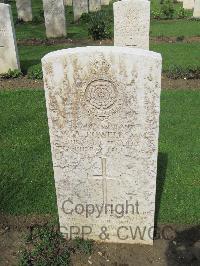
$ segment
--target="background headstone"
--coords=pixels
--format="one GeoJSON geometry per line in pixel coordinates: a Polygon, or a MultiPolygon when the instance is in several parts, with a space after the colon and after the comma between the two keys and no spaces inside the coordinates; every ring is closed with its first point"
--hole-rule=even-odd
{"type": "Polygon", "coordinates": [[[160,54],[144,50],[124,47],[88,47],[63,50],[48,54],[42,60],[50,137],[60,225],[62,233],[66,234],[71,226],[76,226],[81,229],[84,225],[92,229],[89,239],[102,240],[100,236],[102,226],[106,226],[109,234],[108,242],[139,243],[152,244],[154,220],[157,164],[161,80],[161,58],[160,54]],[[134,241],[131,237],[122,240],[123,230],[117,233],[121,226],[132,226],[133,230],[138,226],[144,233],[144,239],[140,240],[139,233],[134,241]],[[95,212],[87,215],[86,210],[88,203],[95,212]],[[102,207],[103,211],[99,216],[95,206],[102,207]],[[126,213],[120,211],[120,205],[127,206],[126,213]],[[139,206],[137,211],[129,205],[139,206]],[[83,205],[84,210],[80,214],[80,209],[83,205]],[[119,211],[123,214],[120,219],[119,211]],[[114,212],[110,208],[112,203],[114,212]]]}
{"type": "Polygon", "coordinates": [[[195,0],[194,6],[193,17],[198,18],[200,18],[200,0],[195,0]]]}
{"type": "Polygon", "coordinates": [[[25,22],[32,21],[32,11],[31,0],[16,0],[17,14],[18,12],[18,19],[23,21],[25,22]]]}
{"type": "Polygon", "coordinates": [[[109,5],[110,1],[111,0],[101,0],[101,5],[109,5]]]}
{"type": "Polygon", "coordinates": [[[9,69],[13,70],[16,69],[20,69],[17,46],[16,41],[15,32],[12,15],[11,9],[10,5],[6,4],[0,3],[0,73],[4,73],[8,72],[9,69]]]}
{"type": "Polygon", "coordinates": [[[89,0],[89,10],[90,12],[94,12],[100,10],[101,10],[101,0],[89,0]]]}
{"type": "Polygon", "coordinates": [[[183,8],[186,9],[193,9],[194,7],[194,0],[183,0],[183,8]]]}
{"type": "Polygon", "coordinates": [[[118,1],[113,4],[114,12],[114,46],[126,46],[138,48],[149,49],[149,40],[150,18],[150,2],[145,0],[126,0],[122,1],[118,1]]]}
{"type": "Polygon", "coordinates": [[[78,21],[83,13],[88,13],[88,0],[73,0],[73,7],[74,17],[74,21],[78,21]]]}
{"type": "Polygon", "coordinates": [[[63,0],[43,0],[44,15],[45,19],[46,35],[48,38],[53,37],[61,37],[66,36],[66,28],[65,9],[63,0]]]}
{"type": "Polygon", "coordinates": [[[73,0],[64,0],[64,4],[68,6],[72,6],[73,0]]]}

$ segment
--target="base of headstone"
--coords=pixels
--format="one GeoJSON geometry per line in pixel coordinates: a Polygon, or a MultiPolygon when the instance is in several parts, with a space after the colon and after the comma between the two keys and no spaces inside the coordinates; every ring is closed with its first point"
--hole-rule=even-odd
{"type": "Polygon", "coordinates": [[[18,16],[18,19],[23,21],[26,22],[32,21],[32,11],[31,0],[16,0],[16,4],[18,16]]]}
{"type": "Polygon", "coordinates": [[[87,13],[88,13],[89,10],[88,7],[89,9],[88,4],[88,0],[73,0],[73,6],[74,20],[75,22],[79,20],[81,18],[82,14],[87,13]]]}
{"type": "Polygon", "coordinates": [[[194,8],[194,0],[183,0],[183,7],[184,9],[188,9],[189,10],[194,8]]]}

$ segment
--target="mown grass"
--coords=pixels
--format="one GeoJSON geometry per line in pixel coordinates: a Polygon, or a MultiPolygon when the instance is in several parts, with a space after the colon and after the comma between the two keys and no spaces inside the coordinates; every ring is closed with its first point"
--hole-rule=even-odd
{"type": "Polygon", "coordinates": [[[46,54],[50,52],[55,51],[60,49],[69,48],[69,46],[65,45],[52,45],[48,46],[44,45],[34,46],[21,46],[21,45],[17,48],[19,48],[19,52],[21,68],[22,72],[26,74],[29,67],[36,64],[41,63],[41,58],[46,54]]]}
{"type": "MultiPolygon", "coordinates": [[[[163,71],[167,71],[170,68],[175,65],[181,66],[181,68],[185,69],[193,67],[200,66],[200,48],[199,43],[180,43],[169,44],[171,43],[154,44],[150,44],[151,50],[161,53],[163,57],[163,71]]],[[[195,36],[200,36],[200,25],[199,21],[192,21],[185,19],[179,20],[151,20],[151,29],[150,36],[176,36],[178,37],[195,36]]],[[[44,45],[36,46],[25,46],[19,45],[20,59],[22,72],[26,74],[29,67],[40,63],[42,57],[49,52],[64,48],[73,47],[70,45],[58,45],[48,46],[44,45]]],[[[80,39],[80,44],[77,45],[81,47],[81,39],[88,38],[88,32],[86,22],[82,21],[78,23],[73,23],[73,14],[72,7],[67,7],[66,11],[68,38],[75,39],[80,39]]],[[[17,39],[26,39],[33,38],[46,39],[44,23],[40,24],[28,23],[16,24],[17,39]]],[[[33,15],[36,16],[42,11],[42,0],[36,0],[32,2],[33,11],[33,15]]],[[[154,0],[151,7],[155,10],[161,7],[158,0],[154,0]]],[[[112,5],[103,8],[108,12],[110,18],[113,16],[112,5]]],[[[15,3],[12,4],[14,19],[16,20],[17,16],[15,3]]],[[[174,5],[176,10],[183,4],[179,3],[174,5]]]]}
{"type": "Polygon", "coordinates": [[[0,210],[7,213],[24,214],[35,212],[40,213],[56,213],[56,204],[53,174],[49,144],[49,137],[47,127],[47,120],[45,108],[45,102],[43,92],[33,91],[20,91],[16,92],[1,92],[0,109],[4,111],[0,115],[1,126],[0,131],[0,180],[0,210]]]}
{"type": "MultiPolygon", "coordinates": [[[[190,67],[200,66],[200,47],[199,43],[172,43],[174,44],[166,43],[160,44],[150,44],[150,50],[161,53],[163,58],[163,71],[167,71],[171,67],[175,65],[181,66],[184,70],[190,67]]],[[[19,45],[19,51],[21,66],[23,73],[27,73],[28,68],[33,65],[35,65],[41,62],[41,58],[46,54],[53,51],[68,48],[73,46],[71,45],[58,45],[48,46],[44,45],[36,46],[23,46],[19,45]]],[[[81,43],[78,45],[81,46],[81,43]]]]}
{"type": "MultiPolygon", "coordinates": [[[[0,109],[3,110],[0,114],[0,163],[0,211],[4,213],[24,215],[38,213],[38,214],[49,213],[56,215],[56,200],[53,175],[48,130],[44,95],[44,91],[0,91],[0,109]]],[[[157,195],[157,207],[160,205],[158,216],[158,221],[164,223],[168,222],[175,223],[199,223],[200,219],[200,209],[199,205],[200,185],[199,177],[200,173],[199,160],[200,156],[199,131],[199,107],[200,95],[198,91],[163,91],[161,97],[160,139],[159,144],[159,157],[158,172],[157,195]]]]}
{"type": "Polygon", "coordinates": [[[173,44],[167,43],[164,43],[160,44],[151,44],[150,46],[150,50],[161,53],[163,60],[163,71],[167,71],[171,67],[175,65],[181,66],[181,68],[186,69],[190,67],[200,66],[200,47],[199,43],[171,43],[173,44]]]}
{"type": "Polygon", "coordinates": [[[184,19],[181,19],[177,20],[151,20],[150,36],[156,37],[157,36],[169,36],[167,37],[182,36],[189,37],[196,36],[200,36],[200,21],[188,20],[184,19]]]}
{"type": "MultiPolygon", "coordinates": [[[[185,19],[176,20],[152,20],[151,23],[150,35],[153,36],[200,36],[200,25],[199,21],[192,21],[185,19]]],[[[24,39],[46,39],[45,31],[45,27],[44,23],[35,24],[32,22],[28,23],[19,23],[15,25],[17,39],[21,40],[24,39]]],[[[66,15],[68,38],[74,38],[79,39],[88,38],[88,33],[87,26],[85,22],[73,23],[73,11],[72,7],[66,6],[66,15]]],[[[32,0],[33,17],[37,17],[43,11],[42,0],[32,0]]],[[[159,0],[152,0],[151,3],[151,10],[159,10],[161,6],[159,0]]],[[[104,10],[106,10],[111,18],[113,17],[112,3],[107,7],[103,7],[104,10]]],[[[17,15],[15,1],[12,4],[12,10],[15,23],[17,20],[17,15]]],[[[182,3],[177,3],[173,5],[176,11],[182,7],[182,3]]],[[[188,16],[192,16],[192,11],[190,11],[188,16]]],[[[112,35],[113,33],[113,26],[112,28],[112,35]]]]}

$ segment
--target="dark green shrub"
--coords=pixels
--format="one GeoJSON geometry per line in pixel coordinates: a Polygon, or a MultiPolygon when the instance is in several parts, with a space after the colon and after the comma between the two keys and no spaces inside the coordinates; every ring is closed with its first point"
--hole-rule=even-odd
{"type": "Polygon", "coordinates": [[[42,68],[41,64],[36,64],[38,65],[34,65],[30,67],[29,68],[27,74],[28,78],[31,79],[39,79],[39,80],[43,78],[43,75],[42,68]]]}
{"type": "Polygon", "coordinates": [[[162,15],[162,12],[159,10],[151,10],[151,18],[156,19],[161,19],[162,15]]]}
{"type": "Polygon", "coordinates": [[[32,22],[32,23],[36,24],[40,24],[44,22],[44,15],[43,10],[39,10],[39,13],[33,17],[32,22]]]}
{"type": "Polygon", "coordinates": [[[21,71],[17,69],[13,70],[9,69],[7,73],[4,73],[0,75],[1,78],[9,79],[10,78],[18,78],[18,77],[22,76],[22,72],[21,71]]]}
{"type": "Polygon", "coordinates": [[[91,255],[93,243],[93,241],[91,240],[79,238],[78,237],[73,240],[73,241],[76,249],[80,250],[83,253],[87,255],[91,255]]]}
{"type": "Polygon", "coordinates": [[[70,259],[70,251],[66,240],[62,236],[58,230],[52,226],[46,226],[41,227],[36,227],[32,229],[30,234],[27,238],[29,246],[20,252],[20,260],[19,265],[22,266],[32,265],[43,266],[55,265],[56,266],[65,266],[69,265],[70,259]]]}
{"type": "Polygon", "coordinates": [[[98,12],[91,13],[90,16],[89,20],[88,29],[89,34],[94,40],[98,40],[107,39],[111,38],[111,29],[110,20],[106,12],[102,11],[98,11],[98,12]]]}
{"type": "Polygon", "coordinates": [[[180,19],[187,17],[187,11],[183,8],[181,7],[177,12],[177,18],[181,18],[180,19]]]}
{"type": "Polygon", "coordinates": [[[176,41],[181,42],[184,40],[185,36],[181,35],[183,36],[178,36],[176,39],[176,41]]]}
{"type": "Polygon", "coordinates": [[[200,67],[198,66],[189,66],[185,69],[180,66],[174,65],[173,64],[166,72],[167,77],[173,79],[200,79],[200,67]]]}
{"type": "Polygon", "coordinates": [[[83,13],[81,16],[80,21],[86,23],[88,23],[90,20],[91,13],[83,13]]]}
{"type": "Polygon", "coordinates": [[[161,10],[166,19],[172,19],[175,11],[173,4],[171,1],[172,0],[166,0],[163,5],[162,4],[161,10]]]}
{"type": "Polygon", "coordinates": [[[24,24],[27,23],[22,20],[23,19],[18,18],[17,18],[14,23],[15,25],[20,24],[24,24]]]}

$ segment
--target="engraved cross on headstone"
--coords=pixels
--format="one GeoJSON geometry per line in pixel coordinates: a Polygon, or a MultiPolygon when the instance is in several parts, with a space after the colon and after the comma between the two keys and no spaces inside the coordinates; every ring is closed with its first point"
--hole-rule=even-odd
{"type": "Polygon", "coordinates": [[[102,184],[103,200],[103,204],[107,204],[108,191],[107,190],[107,180],[111,180],[116,178],[109,177],[107,174],[107,162],[106,158],[100,158],[101,160],[101,170],[102,170],[101,174],[97,175],[94,175],[92,176],[96,178],[94,179],[100,179],[102,180],[102,184]]]}

